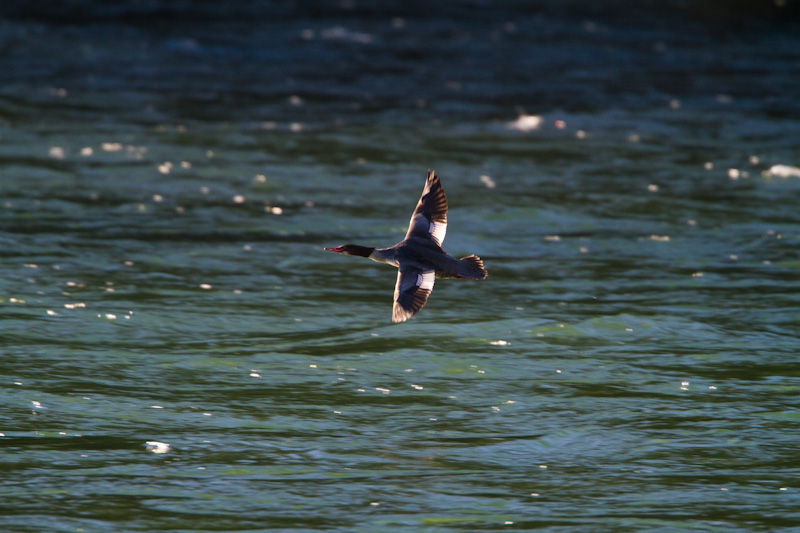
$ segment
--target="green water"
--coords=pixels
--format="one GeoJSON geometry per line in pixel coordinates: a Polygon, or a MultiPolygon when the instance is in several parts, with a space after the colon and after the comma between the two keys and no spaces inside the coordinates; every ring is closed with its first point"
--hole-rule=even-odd
{"type": "MultiPolygon", "coordinates": [[[[374,36],[319,37],[334,21],[300,20],[276,36],[195,28],[171,38],[137,27],[46,27],[50,41],[28,41],[40,26],[24,19],[3,26],[6,42],[29,43],[4,61],[12,79],[0,93],[0,528],[4,531],[515,531],[773,531],[800,528],[800,339],[800,178],[776,176],[774,165],[800,166],[800,129],[784,87],[751,73],[774,40],[726,42],[743,63],[719,78],[700,67],[689,74],[716,87],[710,96],[700,87],[588,96],[564,92],[585,82],[567,79],[546,95],[542,126],[526,134],[509,126],[519,111],[480,95],[505,90],[508,101],[536,83],[522,79],[495,89],[470,69],[470,49],[481,64],[494,58],[481,41],[436,30],[436,39],[456,60],[426,94],[383,84],[368,73],[350,81],[353,57],[398,54],[392,76],[414,80],[409,64],[435,69],[438,60],[413,55],[421,27],[387,21],[379,28],[346,18],[342,27],[374,36]],[[405,324],[390,323],[395,272],[388,266],[323,252],[322,248],[349,242],[386,247],[401,239],[430,167],[440,175],[451,205],[445,249],[454,255],[479,254],[491,275],[485,282],[439,280],[425,310],[405,324]],[[278,82],[243,93],[270,39],[298,44],[305,26],[316,28],[308,63],[277,62],[278,82]],[[330,85],[315,87],[314,69],[333,58],[346,58],[330,85]],[[53,64],[26,65],[39,46],[54,54],[53,64]],[[576,109],[558,104],[565,93],[578,100],[576,109]],[[714,94],[739,91],[731,102],[714,94]]],[[[599,56],[596,72],[588,60],[557,55],[598,86],[617,78],[600,67],[632,54],[624,40],[641,38],[635,30],[618,30],[601,49],[564,34],[561,48],[599,56]]],[[[549,47],[523,32],[495,43],[501,53],[521,45],[549,47]]],[[[768,66],[790,80],[798,47],[768,66]]],[[[680,61],[670,56],[642,77],[658,85],[660,70],[680,61]]],[[[688,51],[716,53],[718,43],[701,39],[688,51]]],[[[683,34],[666,34],[667,49],[677,53],[683,34]]],[[[476,34],[485,29],[479,18],[459,22],[476,34]]]]}

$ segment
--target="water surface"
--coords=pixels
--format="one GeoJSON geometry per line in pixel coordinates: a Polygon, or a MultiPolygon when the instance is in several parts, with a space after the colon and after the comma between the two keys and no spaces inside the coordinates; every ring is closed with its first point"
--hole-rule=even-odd
{"type": "Polygon", "coordinates": [[[800,180],[797,6],[759,10],[713,2],[691,12],[673,5],[601,10],[574,1],[567,10],[544,4],[462,5],[457,14],[397,4],[383,9],[320,3],[314,12],[278,3],[244,2],[234,9],[201,4],[193,15],[158,5],[111,7],[89,2],[46,14],[10,7],[0,27],[0,202],[0,406],[1,528],[6,531],[479,531],[483,530],[770,531],[800,527],[798,467],[800,425],[800,180]],[[384,265],[325,253],[321,247],[341,244],[390,245],[401,238],[429,167],[441,176],[451,205],[446,249],[454,255],[479,254],[491,274],[485,283],[439,280],[426,308],[407,324],[390,324],[394,272],[384,265]]]}

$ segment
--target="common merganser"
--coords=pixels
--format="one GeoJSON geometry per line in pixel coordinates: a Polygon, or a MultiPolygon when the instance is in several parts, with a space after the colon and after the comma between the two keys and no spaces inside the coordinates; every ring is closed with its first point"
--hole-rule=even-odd
{"type": "Polygon", "coordinates": [[[447,227],[447,199],[439,179],[433,171],[429,171],[421,197],[412,215],[406,236],[402,241],[388,248],[376,248],[350,244],[324,249],[336,253],[366,257],[374,261],[389,264],[399,269],[395,288],[392,320],[396,323],[405,321],[423,308],[432,290],[435,278],[459,278],[482,280],[488,276],[481,259],[474,254],[458,259],[450,256],[442,249],[447,227]]]}

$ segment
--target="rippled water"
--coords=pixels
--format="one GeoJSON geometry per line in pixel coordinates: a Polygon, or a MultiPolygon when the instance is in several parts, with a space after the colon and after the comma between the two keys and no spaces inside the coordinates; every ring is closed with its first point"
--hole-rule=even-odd
{"type": "Polygon", "coordinates": [[[783,530],[800,527],[800,365],[800,105],[800,47],[796,3],[764,10],[711,2],[692,11],[674,5],[601,10],[588,4],[463,4],[456,13],[409,4],[373,9],[358,4],[325,4],[307,12],[289,4],[244,2],[232,8],[199,3],[194,15],[153,3],[128,6],[76,2],[61,12],[37,13],[21,4],[6,11],[0,30],[0,281],[0,433],[2,531],[451,531],[542,529],[552,531],[783,530]],[[451,205],[446,249],[454,255],[479,254],[491,274],[484,283],[439,280],[426,308],[407,324],[391,324],[393,269],[360,259],[326,254],[321,247],[342,244],[391,245],[402,236],[429,167],[441,176],[451,205]]]}

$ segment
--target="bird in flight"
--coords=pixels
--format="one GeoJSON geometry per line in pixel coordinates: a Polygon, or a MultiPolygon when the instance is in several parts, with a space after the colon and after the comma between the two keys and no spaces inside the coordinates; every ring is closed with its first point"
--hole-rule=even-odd
{"type": "Polygon", "coordinates": [[[365,257],[377,262],[386,263],[399,268],[395,289],[392,322],[403,322],[421,310],[426,303],[434,285],[435,278],[456,278],[483,280],[488,276],[481,259],[474,254],[459,259],[448,255],[442,247],[447,227],[447,199],[439,178],[430,170],[421,197],[412,215],[407,233],[403,240],[389,248],[378,248],[349,244],[324,249],[335,253],[365,257]]]}

